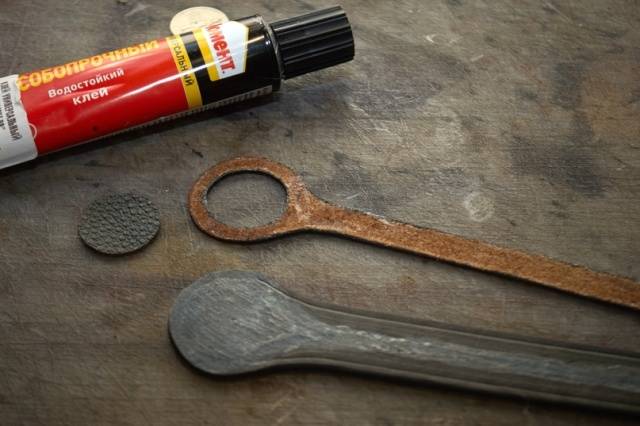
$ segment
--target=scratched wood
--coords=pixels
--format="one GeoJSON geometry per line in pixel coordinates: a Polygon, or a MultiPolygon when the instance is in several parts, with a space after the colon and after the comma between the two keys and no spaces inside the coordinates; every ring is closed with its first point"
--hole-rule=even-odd
{"type": "MultiPolygon", "coordinates": [[[[321,235],[300,235],[257,245],[235,245],[212,240],[193,227],[185,208],[187,190],[201,171],[221,160],[243,154],[264,155],[299,171],[315,194],[333,203],[549,256],[640,280],[640,13],[635,0],[564,2],[555,1],[342,1],[356,33],[357,51],[355,62],[287,82],[274,97],[114,138],[0,172],[0,419],[3,424],[400,424],[634,424],[632,419],[565,407],[326,371],[296,370],[221,380],[198,374],[179,358],[168,339],[166,318],[178,291],[209,271],[229,269],[254,270],[270,276],[297,295],[324,303],[612,349],[640,352],[640,315],[630,311],[352,241],[321,235]],[[144,251],[129,257],[109,258],[90,252],[77,238],[77,223],[87,203],[108,191],[135,191],[148,195],[161,209],[162,229],[156,241],[144,251]]],[[[184,0],[63,2],[4,0],[0,6],[0,73],[4,75],[41,68],[165,35],[173,13],[202,2],[184,0]]],[[[240,176],[213,192],[214,214],[247,224],[263,222],[278,206],[277,186],[254,177],[240,176]]],[[[277,0],[270,2],[220,0],[214,4],[234,18],[258,13],[273,21],[336,3],[277,0]]]]}

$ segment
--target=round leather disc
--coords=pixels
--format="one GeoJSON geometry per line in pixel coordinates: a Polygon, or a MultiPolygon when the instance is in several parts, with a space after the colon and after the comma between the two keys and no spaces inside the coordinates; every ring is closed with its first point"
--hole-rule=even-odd
{"type": "Polygon", "coordinates": [[[156,235],[160,227],[159,210],[148,198],[134,193],[119,193],[108,195],[92,202],[83,214],[79,227],[79,234],[82,240],[86,245],[99,252],[106,254],[117,255],[130,253],[141,249],[151,242],[156,235]]]}

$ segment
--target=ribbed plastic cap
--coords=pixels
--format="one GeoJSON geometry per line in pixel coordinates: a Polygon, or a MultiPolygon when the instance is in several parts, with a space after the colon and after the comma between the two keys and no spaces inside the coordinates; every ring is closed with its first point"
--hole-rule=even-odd
{"type": "Polygon", "coordinates": [[[354,41],[352,31],[345,12],[341,7],[337,6],[304,15],[276,22],[271,25],[273,31],[280,50],[284,74],[284,78],[287,79],[352,60],[354,56],[354,41]]]}

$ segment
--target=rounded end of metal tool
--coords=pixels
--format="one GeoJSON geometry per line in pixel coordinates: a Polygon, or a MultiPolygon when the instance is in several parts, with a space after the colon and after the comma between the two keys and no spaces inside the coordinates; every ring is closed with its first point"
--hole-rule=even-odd
{"type": "Polygon", "coordinates": [[[169,332],[173,342],[180,354],[195,368],[214,375],[231,375],[247,373],[277,365],[283,347],[295,347],[297,342],[296,321],[290,319],[291,315],[301,315],[299,304],[279,290],[264,277],[254,272],[229,271],[211,273],[201,278],[180,293],[172,309],[169,320],[169,332]]]}

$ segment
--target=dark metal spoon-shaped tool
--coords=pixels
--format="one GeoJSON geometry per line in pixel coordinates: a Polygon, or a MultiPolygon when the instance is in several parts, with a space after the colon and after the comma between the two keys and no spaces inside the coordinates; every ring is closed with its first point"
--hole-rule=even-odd
{"type": "Polygon", "coordinates": [[[586,348],[566,347],[552,343],[534,342],[516,338],[495,336],[371,314],[318,306],[300,300],[280,290],[276,284],[257,273],[232,271],[212,273],[200,279],[180,293],[170,315],[169,330],[175,345],[184,358],[199,370],[216,375],[234,375],[276,366],[299,365],[321,365],[493,392],[640,413],[640,355],[608,353],[586,348]]]}

